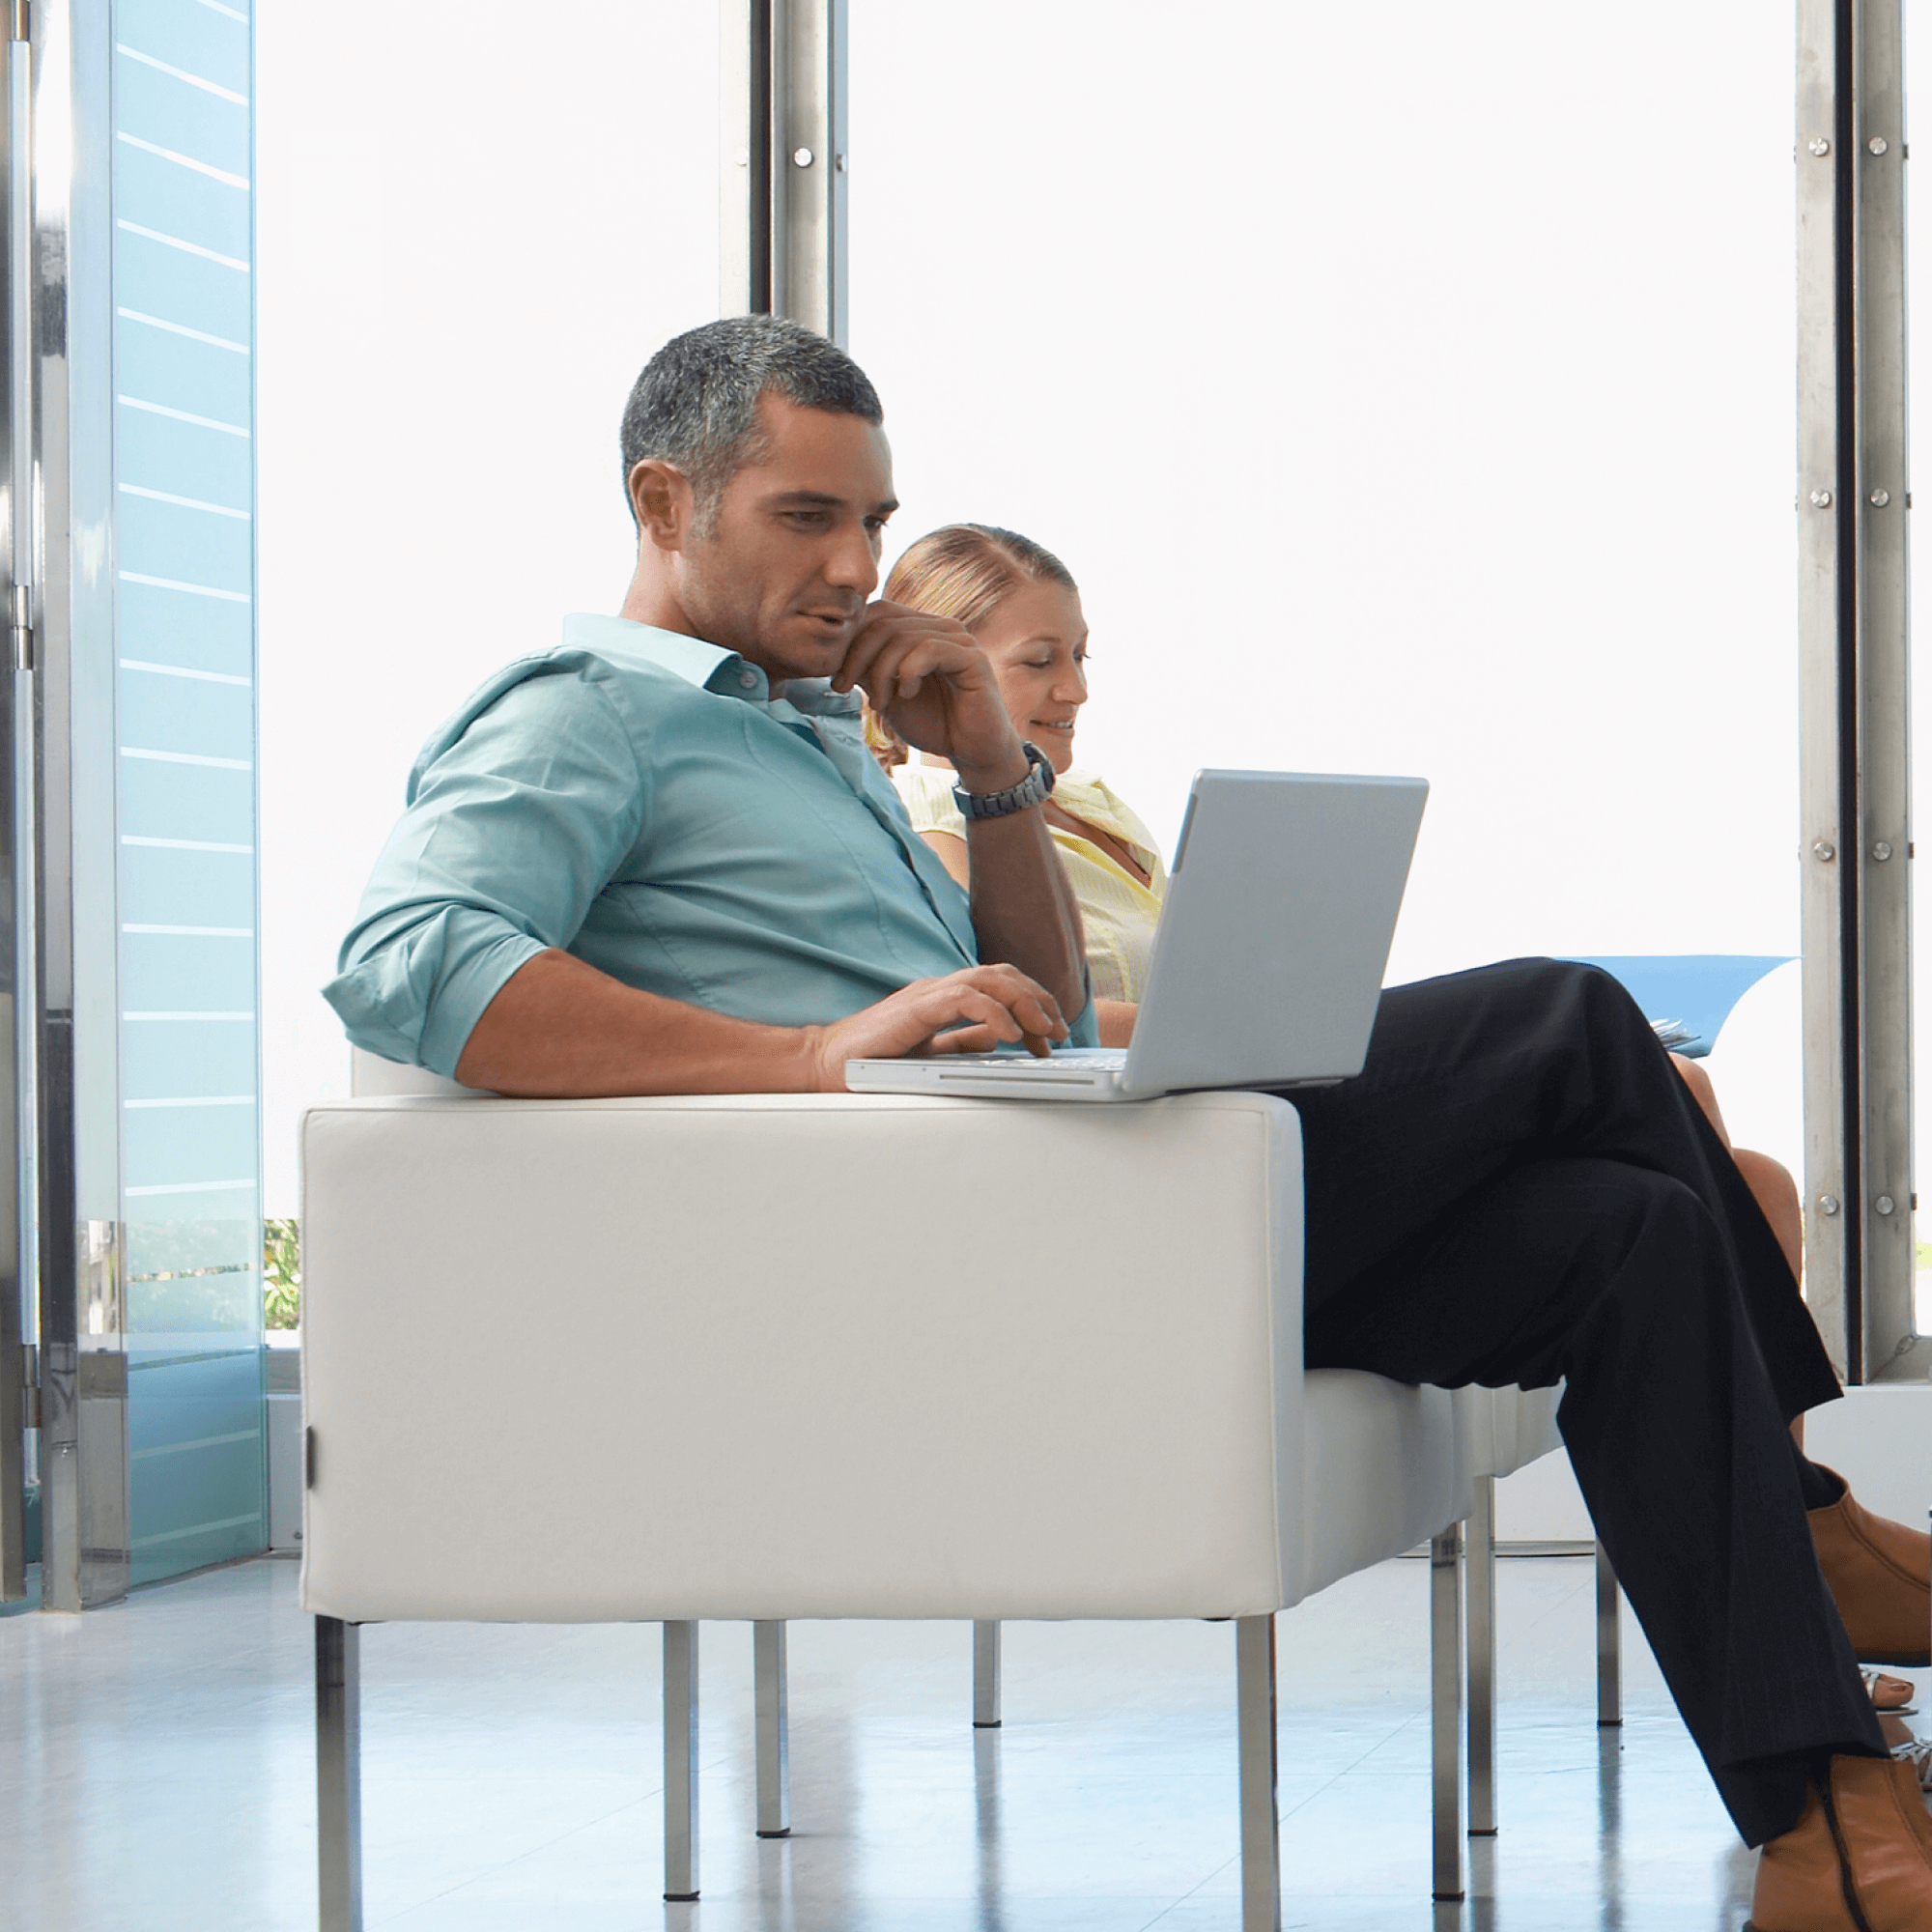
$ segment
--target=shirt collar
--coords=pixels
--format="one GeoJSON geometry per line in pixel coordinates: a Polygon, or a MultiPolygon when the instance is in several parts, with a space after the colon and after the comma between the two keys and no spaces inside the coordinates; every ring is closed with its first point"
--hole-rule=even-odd
{"type": "Polygon", "coordinates": [[[863,707],[863,694],[857,690],[842,694],[832,692],[829,679],[795,679],[784,683],[782,697],[774,700],[764,672],[739,655],[696,638],[608,615],[576,612],[564,618],[563,646],[603,655],[613,652],[644,659],[701,689],[761,704],[788,705],[803,717],[859,718],[863,707]]]}
{"type": "Polygon", "coordinates": [[[614,616],[574,612],[563,619],[563,647],[602,655],[640,657],[703,689],[723,665],[742,663],[735,655],[704,640],[614,616]]]}

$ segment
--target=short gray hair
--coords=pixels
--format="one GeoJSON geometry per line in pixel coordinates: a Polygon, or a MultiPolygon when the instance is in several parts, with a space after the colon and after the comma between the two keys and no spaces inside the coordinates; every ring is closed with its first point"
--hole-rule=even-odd
{"type": "Polygon", "coordinates": [[[755,409],[761,395],[770,390],[800,407],[857,416],[875,425],[883,421],[883,410],[868,379],[840,348],[795,322],[768,315],[746,315],[709,323],[671,339],[648,361],[631,391],[621,423],[620,445],[627,503],[630,474],[640,461],[663,460],[686,476],[693,488],[698,532],[707,535],[724,487],[738,470],[765,453],[755,409]]]}

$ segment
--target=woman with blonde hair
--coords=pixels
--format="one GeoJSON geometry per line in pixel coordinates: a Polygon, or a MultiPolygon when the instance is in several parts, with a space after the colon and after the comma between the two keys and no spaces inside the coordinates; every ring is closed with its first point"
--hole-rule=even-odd
{"type": "MultiPolygon", "coordinates": [[[[895,563],[881,593],[886,602],[961,622],[987,655],[1015,729],[1044,753],[1057,777],[1044,811],[1082,912],[1101,1044],[1126,1045],[1148,967],[1166,880],[1160,858],[1142,820],[1097,776],[1073,761],[1078,714],[1087,700],[1088,630],[1073,576],[1054,554],[1013,530],[958,523],[917,539],[895,563]]],[[[1897,1564],[1868,1546],[1873,1524],[1833,1472],[1805,1463],[1805,1499],[1828,1583],[1859,1649],[1887,1661],[1904,1661],[1894,1640],[1874,1642],[1865,1605],[1875,1597],[1886,1605],[1880,1624],[1910,1627],[1915,1662],[1924,1643],[1926,1577],[1896,1575],[1897,1564]]],[[[908,749],[867,706],[866,738],[904,798],[913,825],[962,886],[970,885],[964,817],[952,795],[952,773],[936,759],[914,765],[908,749]]],[[[1671,1058],[1741,1173],[1782,1249],[1796,1285],[1802,1266],[1802,1224],[1797,1192],[1788,1171],[1766,1154],[1732,1148],[1711,1082],[1694,1061],[1671,1058]]],[[[1911,1685],[1871,1668],[1864,1681],[1879,1710],[1896,1710],[1908,1702],[1911,1685]]],[[[1791,1431],[1803,1446],[1802,1417],[1791,1431]]]]}
{"type": "MultiPolygon", "coordinates": [[[[1038,746],[1057,775],[1045,810],[1050,830],[1081,906],[1100,1042],[1111,1047],[1126,1045],[1144,980],[1165,885],[1165,869],[1146,826],[1096,774],[1074,765],[1073,743],[1079,709],[1086,701],[1087,628],[1074,581],[1065,565],[1046,549],[1012,531],[980,525],[954,525],[919,538],[896,562],[881,594],[887,602],[961,622],[988,655],[1019,735],[1038,746]]],[[[952,774],[927,753],[924,764],[910,764],[908,750],[867,707],[867,738],[895,780],[917,829],[962,886],[968,883],[965,821],[952,797],[952,774]]]]}

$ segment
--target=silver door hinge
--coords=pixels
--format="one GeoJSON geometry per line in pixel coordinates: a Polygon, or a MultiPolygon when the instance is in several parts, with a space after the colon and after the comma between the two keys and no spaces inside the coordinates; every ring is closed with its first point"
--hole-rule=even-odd
{"type": "Polygon", "coordinates": [[[41,1396],[39,1363],[39,1350],[36,1345],[28,1344],[21,1347],[22,1385],[23,1389],[22,1429],[37,1430],[41,1427],[41,1396]]]}
{"type": "Polygon", "coordinates": [[[32,594],[30,585],[15,583],[13,588],[11,621],[13,665],[16,670],[31,670],[34,667],[34,638],[32,624],[32,594]]]}
{"type": "Polygon", "coordinates": [[[16,42],[27,42],[31,40],[30,0],[12,0],[9,8],[10,17],[10,40],[16,42]]]}

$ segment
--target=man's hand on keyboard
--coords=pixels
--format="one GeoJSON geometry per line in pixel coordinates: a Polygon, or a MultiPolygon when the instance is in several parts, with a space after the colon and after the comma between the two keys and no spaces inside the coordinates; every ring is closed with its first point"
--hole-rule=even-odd
{"type": "Polygon", "coordinates": [[[844,1092],[843,1064],[849,1059],[907,1057],[988,1051],[1003,1043],[1022,1043],[1038,1056],[1069,1035],[1056,1001],[1041,986],[1009,965],[990,965],[966,969],[940,979],[916,981],[883,1001],[831,1026],[810,1029],[817,1092],[844,1092]]]}

